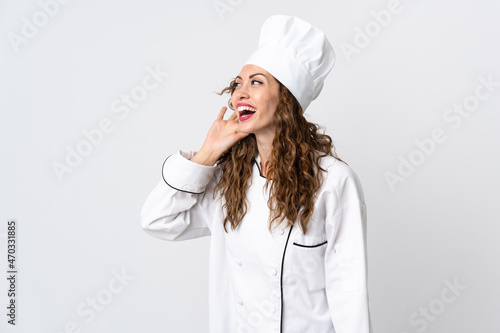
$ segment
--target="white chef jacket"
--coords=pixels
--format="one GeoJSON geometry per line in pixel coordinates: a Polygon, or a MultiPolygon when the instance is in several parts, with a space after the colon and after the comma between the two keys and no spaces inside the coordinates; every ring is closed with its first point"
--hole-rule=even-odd
{"type": "Polygon", "coordinates": [[[247,212],[238,228],[233,231],[228,223],[228,234],[223,229],[222,200],[213,199],[213,190],[223,170],[218,165],[208,166],[189,161],[197,152],[180,150],[166,158],[162,168],[162,177],[145,202],[141,212],[141,227],[151,236],[170,241],[179,241],[205,236],[211,236],[209,260],[209,333],[257,332],[298,333],[372,333],[367,288],[366,209],[362,187],[356,174],[348,165],[330,156],[321,158],[321,166],[328,172],[315,202],[315,208],[306,236],[302,231],[299,224],[286,228],[282,225],[271,233],[268,229],[270,210],[267,203],[269,196],[264,187],[265,180],[260,171],[260,155],[253,160],[251,186],[247,193],[249,206],[247,212]]]}

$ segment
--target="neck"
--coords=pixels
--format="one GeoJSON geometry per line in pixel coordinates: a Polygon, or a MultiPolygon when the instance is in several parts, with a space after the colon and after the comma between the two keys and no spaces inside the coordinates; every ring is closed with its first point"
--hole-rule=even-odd
{"type": "Polygon", "coordinates": [[[261,172],[264,177],[265,177],[267,173],[267,169],[265,168],[266,162],[270,159],[272,151],[272,144],[273,138],[271,137],[267,137],[257,136],[256,134],[256,141],[261,163],[261,172]]]}

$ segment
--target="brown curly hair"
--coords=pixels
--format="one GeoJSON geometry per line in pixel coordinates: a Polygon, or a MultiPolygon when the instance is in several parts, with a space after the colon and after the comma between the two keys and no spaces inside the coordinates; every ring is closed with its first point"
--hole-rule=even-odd
{"type": "MultiPolygon", "coordinates": [[[[271,184],[268,206],[274,214],[269,222],[269,230],[281,224],[286,217],[287,221],[287,226],[294,225],[298,217],[302,230],[306,235],[308,223],[313,214],[316,194],[323,182],[320,172],[314,172],[319,169],[325,171],[320,165],[320,158],[329,155],[344,163],[337,155],[330,136],[319,133],[319,125],[306,121],[301,107],[297,100],[285,86],[277,80],[280,88],[279,101],[273,120],[276,128],[270,160],[265,163],[269,166],[265,186],[268,191],[271,184]],[[279,222],[275,223],[278,218],[279,222]]],[[[216,164],[222,167],[222,176],[215,188],[214,193],[220,191],[220,198],[225,198],[224,208],[226,212],[223,223],[225,232],[228,233],[226,226],[228,222],[234,230],[239,225],[247,211],[248,205],[246,193],[251,184],[249,180],[252,174],[252,164],[254,159],[258,154],[258,150],[255,135],[250,134],[238,142],[219,157],[216,164]]],[[[230,84],[217,94],[234,93],[236,78],[230,84]]],[[[228,104],[230,109],[234,110],[230,97],[228,104]]]]}

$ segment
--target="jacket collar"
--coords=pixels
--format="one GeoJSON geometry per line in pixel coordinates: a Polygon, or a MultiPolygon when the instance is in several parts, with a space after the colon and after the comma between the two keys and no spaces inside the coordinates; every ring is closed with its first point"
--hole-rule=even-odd
{"type": "Polygon", "coordinates": [[[258,153],[257,156],[253,158],[253,161],[257,167],[259,174],[259,176],[265,179],[268,179],[262,175],[261,170],[260,162],[261,162],[260,156],[258,153]]]}

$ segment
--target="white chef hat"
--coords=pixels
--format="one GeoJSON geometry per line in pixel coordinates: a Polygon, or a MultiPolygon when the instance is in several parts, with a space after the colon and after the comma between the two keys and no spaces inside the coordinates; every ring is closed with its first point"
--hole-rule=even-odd
{"type": "Polygon", "coordinates": [[[312,100],[316,99],[323,87],[324,80],[333,67],[336,57],[332,47],[322,31],[303,20],[293,16],[279,15],[271,15],[264,23],[261,29],[258,47],[247,60],[244,65],[251,64],[261,67],[271,74],[284,85],[285,85],[298,101],[304,112],[312,100]]]}

